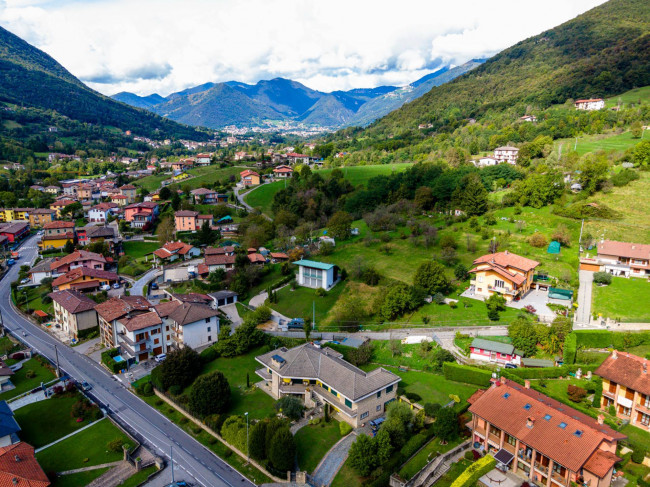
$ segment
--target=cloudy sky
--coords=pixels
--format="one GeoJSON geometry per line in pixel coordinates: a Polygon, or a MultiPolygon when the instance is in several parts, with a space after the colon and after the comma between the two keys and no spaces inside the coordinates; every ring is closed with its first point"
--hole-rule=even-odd
{"type": "Polygon", "coordinates": [[[109,95],[123,90],[145,95],[156,92],[163,95],[202,83],[235,80],[251,83],[276,77],[295,79],[312,88],[325,91],[392,84],[404,85],[446,63],[461,64],[472,58],[488,57],[519,41],[572,18],[605,0],[420,0],[6,0],[0,0],[0,25],[51,55],[71,72],[94,89],[109,95]]]}

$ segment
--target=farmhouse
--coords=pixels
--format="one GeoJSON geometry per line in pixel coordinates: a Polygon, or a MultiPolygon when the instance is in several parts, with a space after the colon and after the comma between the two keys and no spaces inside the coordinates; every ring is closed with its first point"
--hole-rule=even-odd
{"type": "Polygon", "coordinates": [[[261,181],[260,176],[257,172],[250,170],[245,170],[240,173],[241,181],[244,186],[252,186],[259,185],[261,181]]]}
{"type": "Polygon", "coordinates": [[[589,110],[587,111],[595,110],[599,110],[605,107],[605,101],[601,98],[596,98],[594,99],[584,99],[576,100],[574,103],[575,108],[579,110],[589,110]]]}
{"type": "Polygon", "coordinates": [[[534,270],[540,263],[506,251],[482,256],[473,262],[475,267],[468,272],[476,275],[470,282],[470,292],[482,298],[486,298],[495,293],[503,295],[507,301],[522,297],[529,292],[532,283],[534,270]]]}
{"type": "Polygon", "coordinates": [[[494,150],[494,158],[500,162],[505,162],[514,165],[517,161],[519,149],[517,147],[509,146],[502,146],[504,147],[499,147],[494,150]]]}
{"type": "Polygon", "coordinates": [[[274,176],[275,178],[282,179],[289,179],[291,178],[293,173],[293,169],[288,166],[287,166],[282,165],[277,167],[273,170],[274,176]]]}

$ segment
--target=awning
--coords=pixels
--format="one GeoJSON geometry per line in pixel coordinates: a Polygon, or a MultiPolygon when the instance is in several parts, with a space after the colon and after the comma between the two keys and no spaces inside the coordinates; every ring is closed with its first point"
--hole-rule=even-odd
{"type": "Polygon", "coordinates": [[[495,459],[500,463],[506,466],[508,466],[510,462],[512,462],[514,456],[515,455],[504,449],[500,449],[494,456],[495,459]]]}

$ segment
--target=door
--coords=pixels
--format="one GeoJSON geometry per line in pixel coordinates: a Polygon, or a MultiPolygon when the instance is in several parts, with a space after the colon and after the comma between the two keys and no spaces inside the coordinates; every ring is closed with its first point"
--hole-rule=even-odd
{"type": "Polygon", "coordinates": [[[153,354],[154,356],[159,355],[163,353],[162,348],[162,346],[161,346],[153,349],[153,354]]]}
{"type": "Polygon", "coordinates": [[[138,355],[138,360],[140,361],[144,361],[148,359],[148,353],[146,352],[138,355]]]}

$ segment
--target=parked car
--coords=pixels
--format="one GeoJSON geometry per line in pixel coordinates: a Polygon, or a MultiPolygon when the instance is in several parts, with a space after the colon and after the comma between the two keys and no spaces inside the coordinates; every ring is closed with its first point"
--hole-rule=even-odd
{"type": "Polygon", "coordinates": [[[84,391],[89,391],[93,388],[92,387],[88,382],[84,381],[80,384],[81,389],[84,391]]]}
{"type": "Polygon", "coordinates": [[[510,363],[506,363],[505,366],[505,368],[515,369],[519,367],[515,364],[510,363]]]}
{"type": "Polygon", "coordinates": [[[153,290],[157,290],[159,287],[157,283],[155,282],[154,281],[151,285],[151,289],[153,290]]]}
{"type": "Polygon", "coordinates": [[[30,279],[29,278],[25,278],[20,281],[21,284],[25,284],[30,282],[30,279]]]}
{"type": "Polygon", "coordinates": [[[108,284],[104,284],[100,286],[100,290],[105,291],[107,291],[111,289],[111,286],[108,284]]]}
{"type": "Polygon", "coordinates": [[[154,357],[154,359],[155,361],[159,363],[163,362],[166,358],[166,354],[160,354],[154,357]]]}
{"type": "Polygon", "coordinates": [[[10,266],[11,266],[15,264],[15,260],[13,259],[8,259],[7,261],[7,265],[10,266]]]}
{"type": "Polygon", "coordinates": [[[120,284],[116,282],[116,283],[113,284],[113,288],[115,289],[119,289],[120,288],[120,284]]]}

